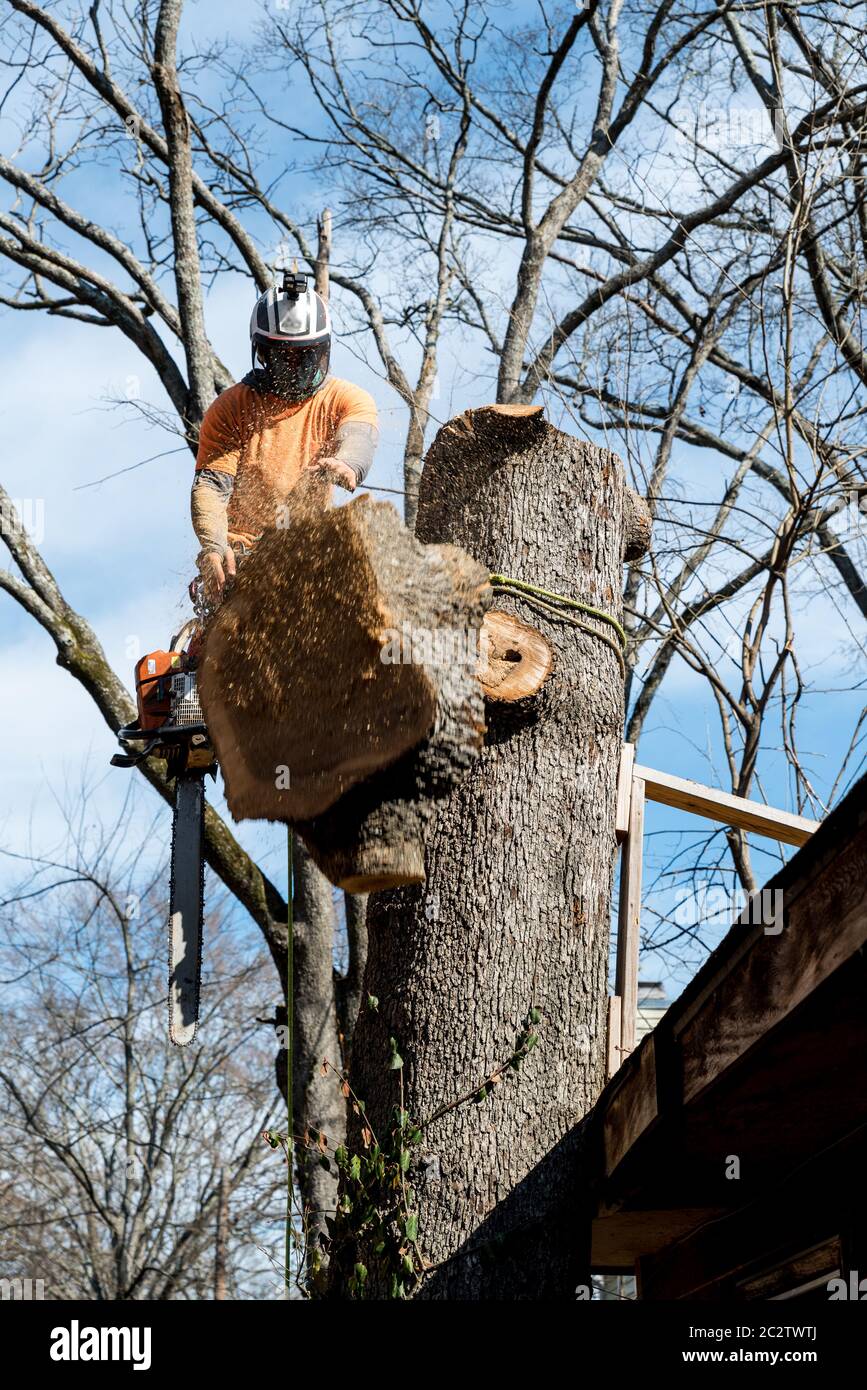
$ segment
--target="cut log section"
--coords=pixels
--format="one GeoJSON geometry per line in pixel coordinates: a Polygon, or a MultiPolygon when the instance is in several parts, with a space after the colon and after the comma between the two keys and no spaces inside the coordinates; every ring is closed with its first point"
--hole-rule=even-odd
{"type": "Polygon", "coordinates": [[[296,825],[317,865],[339,886],[362,892],[423,878],[421,836],[429,798],[443,794],[480,751],[484,729],[483,698],[475,676],[482,619],[491,595],[486,570],[453,545],[423,546],[407,530],[393,507],[365,496],[327,512],[300,503],[289,507],[285,525],[266,534],[240,569],[235,588],[209,626],[199,667],[202,707],[224,777],[228,807],[235,819],[269,819],[296,825]]]}
{"type": "Polygon", "coordinates": [[[552,646],[540,632],[512,615],[499,610],[489,610],[485,616],[482,631],[482,645],[478,675],[485,696],[490,700],[511,702],[520,700],[536,693],[543,685],[552,671],[554,662],[552,646]]]}

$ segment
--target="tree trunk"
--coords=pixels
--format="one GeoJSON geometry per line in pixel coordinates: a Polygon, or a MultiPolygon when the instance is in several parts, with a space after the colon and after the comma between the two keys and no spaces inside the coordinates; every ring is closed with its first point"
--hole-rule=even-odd
{"type": "MultiPolygon", "coordinates": [[[[367,1109],[350,1119],[349,1152],[365,1153],[364,1123],[381,1140],[399,1103],[418,1124],[458,1097],[476,1091],[511,1054],[532,1009],[539,1042],[481,1103],[460,1104],[424,1128],[407,1177],[418,1214],[418,1244],[427,1272],[404,1280],[403,1295],[432,1299],[569,1299],[587,1274],[581,1230],[582,1193],[576,1180],[580,1121],[604,1084],[609,918],[615,850],[615,795],[623,722],[623,673],[610,625],[583,612],[575,613],[589,633],[511,594],[498,593],[497,607],[533,624],[554,650],[554,669],[538,692],[514,703],[487,702],[487,740],[479,761],[436,809],[426,837],[427,883],[372,896],[364,999],[376,995],[378,1007],[362,1006],[353,1046],[352,1087],[367,1109]]],[[[619,458],[547,426],[537,407],[491,407],[468,412],[441,429],[425,462],[417,526],[419,539],[460,545],[489,569],[620,616],[623,558],[647,537],[646,507],[626,488],[619,458]]],[[[334,1292],[357,1291],[346,1279],[358,1261],[366,1265],[365,1297],[395,1296],[394,1272],[360,1239],[337,1228],[333,1266],[334,1292]]]]}
{"type": "MultiPolygon", "coordinates": [[[[333,1071],[323,1072],[322,1063],[326,1058],[334,1065],[341,1063],[333,967],[335,911],[331,886],[314,865],[298,836],[293,837],[294,886],[294,914],[295,1012],[294,1025],[293,1088],[296,1133],[309,1127],[324,1135],[328,1147],[333,1150],[345,1140],[346,1104],[333,1071]]],[[[327,1219],[334,1214],[337,1194],[336,1174],[320,1165],[321,1152],[316,1142],[295,1144],[296,1176],[304,1215],[308,1284],[315,1288],[323,1262],[319,1242],[327,1219]]],[[[286,1071],[284,1051],[282,1075],[278,1072],[278,1084],[285,1094],[286,1071]]]]}
{"type": "Polygon", "coordinates": [[[228,1280],[227,1269],[228,1225],[229,1220],[228,1187],[225,1168],[220,1168],[217,1208],[215,1243],[214,1301],[225,1301],[227,1297],[228,1280]]]}

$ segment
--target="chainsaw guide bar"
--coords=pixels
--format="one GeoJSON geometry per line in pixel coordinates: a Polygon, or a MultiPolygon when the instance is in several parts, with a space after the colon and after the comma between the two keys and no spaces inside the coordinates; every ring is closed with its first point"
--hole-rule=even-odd
{"type": "Polygon", "coordinates": [[[177,1046],[188,1046],[195,1037],[199,1013],[203,928],[204,877],[203,834],[204,810],[204,779],[202,773],[177,777],[173,821],[170,883],[168,1004],[170,1041],[177,1046]]]}
{"type": "Polygon", "coordinates": [[[151,756],[165,758],[168,776],[175,779],[171,853],[168,925],[168,1037],[175,1046],[188,1046],[195,1037],[199,1015],[204,901],[204,776],[216,774],[215,754],[202,714],[197,688],[196,665],[202,634],[193,620],[172,640],[169,651],[149,652],[135,667],[139,721],[117,731],[122,751],[110,760],[115,767],[135,767],[151,756]]]}

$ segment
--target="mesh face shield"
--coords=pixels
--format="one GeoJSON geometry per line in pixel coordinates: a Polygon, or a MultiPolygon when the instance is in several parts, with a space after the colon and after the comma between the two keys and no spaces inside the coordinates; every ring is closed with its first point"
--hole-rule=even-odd
{"type": "Polygon", "coordinates": [[[263,363],[268,389],[274,394],[289,402],[298,403],[307,399],[317,391],[324,381],[329,368],[331,335],[313,344],[299,345],[258,338],[253,345],[263,363]]]}

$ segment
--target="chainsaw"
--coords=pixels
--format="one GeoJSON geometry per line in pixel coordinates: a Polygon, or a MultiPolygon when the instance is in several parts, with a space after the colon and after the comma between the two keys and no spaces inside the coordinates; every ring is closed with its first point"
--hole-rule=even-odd
{"type": "Polygon", "coordinates": [[[193,618],[172,639],[168,649],[149,652],[136,663],[135,674],[138,720],[117,732],[123,752],[111,757],[112,765],[129,769],[152,755],[166,759],[168,775],[175,780],[169,912],[169,1038],[177,1046],[187,1046],[195,1036],[199,1012],[204,896],[204,783],[207,773],[216,776],[216,758],[203,717],[197,690],[196,664],[201,642],[201,623],[193,618]]]}

